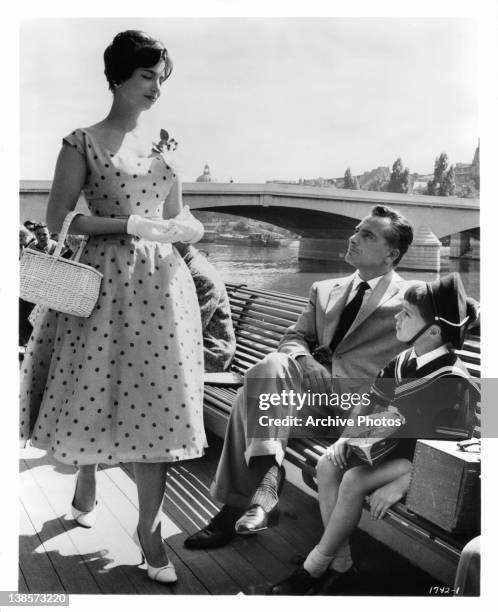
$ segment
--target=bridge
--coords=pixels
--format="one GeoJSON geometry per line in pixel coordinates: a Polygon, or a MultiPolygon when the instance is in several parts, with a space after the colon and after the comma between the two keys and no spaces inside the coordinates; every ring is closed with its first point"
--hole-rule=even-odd
{"type": "Polygon", "coordinates": [[[450,197],[427,196],[416,194],[401,194],[321,187],[267,183],[263,184],[187,183],[183,185],[184,201],[193,210],[209,210],[234,214],[264,221],[283,227],[306,237],[328,238],[331,230],[350,230],[377,204],[384,204],[396,208],[414,224],[415,228],[428,227],[439,238],[479,227],[479,200],[450,197]]]}
{"type": "MultiPolygon", "coordinates": [[[[344,229],[350,230],[377,204],[385,204],[393,207],[409,218],[416,228],[426,226],[439,238],[479,227],[479,200],[394,193],[269,183],[257,184],[227,183],[183,183],[184,202],[193,210],[208,210],[233,214],[268,222],[290,230],[307,237],[328,238],[331,230],[344,229]]],[[[20,191],[22,219],[33,217],[43,219],[51,181],[28,181],[21,181],[20,191]]]]}
{"type": "MultiPolygon", "coordinates": [[[[375,204],[385,204],[398,210],[412,222],[415,228],[415,242],[403,260],[405,266],[413,268],[439,270],[439,238],[451,236],[451,255],[460,256],[468,250],[471,237],[479,238],[479,200],[394,193],[275,183],[252,184],[234,183],[183,183],[184,202],[192,209],[233,214],[270,223],[297,233],[302,237],[299,258],[342,260],[347,246],[347,238],[359,220],[368,214],[375,204]]],[[[21,219],[44,219],[50,181],[22,181],[20,190],[21,208],[21,219]]],[[[77,208],[87,208],[82,197],[77,208]]]]}

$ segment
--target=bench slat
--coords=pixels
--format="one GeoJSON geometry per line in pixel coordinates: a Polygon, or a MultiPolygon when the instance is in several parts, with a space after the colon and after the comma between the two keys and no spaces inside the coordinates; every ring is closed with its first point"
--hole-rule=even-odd
{"type": "Polygon", "coordinates": [[[236,394],[238,387],[233,387],[225,386],[208,384],[206,387],[206,392],[211,393],[218,396],[223,397],[230,398],[230,402],[236,394]]]}
{"type": "Polygon", "coordinates": [[[478,354],[480,355],[481,348],[480,345],[480,340],[478,337],[474,336],[470,336],[465,339],[464,344],[464,349],[478,354]]]}
{"type": "Polygon", "coordinates": [[[472,378],[480,379],[481,377],[481,367],[477,365],[469,363],[463,362],[472,378]]]}
{"type": "Polygon", "coordinates": [[[241,355],[243,356],[236,354],[232,363],[233,363],[233,367],[237,366],[244,372],[250,367],[256,363],[257,359],[252,358],[254,359],[248,360],[245,355],[241,355]]]}
{"type": "Polygon", "coordinates": [[[227,415],[229,414],[229,411],[230,405],[225,402],[218,397],[211,395],[205,396],[209,399],[209,403],[213,404],[215,406],[227,415]]]}
{"type": "Polygon", "coordinates": [[[274,332],[280,333],[281,336],[288,329],[288,325],[278,324],[267,321],[262,321],[255,316],[247,313],[242,317],[235,313],[232,317],[234,324],[236,330],[239,322],[244,323],[251,323],[254,327],[263,329],[267,329],[274,332]]]}
{"type": "MultiPolygon", "coordinates": [[[[295,320],[302,311],[302,308],[289,309],[284,303],[276,305],[275,303],[270,302],[266,303],[258,300],[250,303],[250,311],[256,312],[272,314],[277,317],[287,315],[290,320],[295,320]]],[[[249,301],[245,299],[237,300],[235,297],[230,300],[234,308],[239,307],[246,308],[249,301]]]]}
{"type": "Polygon", "coordinates": [[[249,359],[254,358],[259,361],[268,353],[265,351],[258,351],[257,349],[253,349],[245,346],[244,347],[239,344],[236,353],[236,358],[245,358],[249,359]]]}
{"type": "Polygon", "coordinates": [[[246,286],[238,286],[228,283],[226,285],[229,295],[237,293],[248,295],[252,297],[257,296],[263,296],[276,301],[283,301],[289,304],[293,303],[296,304],[302,304],[303,306],[307,303],[307,299],[298,295],[259,289],[253,289],[243,288],[246,286]]]}
{"type": "Polygon", "coordinates": [[[266,325],[272,325],[272,329],[277,329],[281,334],[295,321],[290,321],[286,319],[275,317],[271,315],[264,315],[263,317],[256,311],[239,309],[241,310],[234,309],[232,312],[232,318],[234,323],[249,320],[255,324],[262,327],[266,325]]]}
{"type": "Polygon", "coordinates": [[[248,322],[243,321],[237,328],[237,339],[240,337],[251,338],[255,337],[266,340],[269,346],[277,346],[279,343],[281,338],[281,334],[257,327],[253,326],[248,322]]]}
{"type": "Polygon", "coordinates": [[[462,350],[455,351],[456,353],[464,363],[480,365],[481,362],[480,355],[474,352],[462,349],[462,350]]]}
{"type": "Polygon", "coordinates": [[[259,346],[261,349],[257,352],[261,352],[263,351],[265,355],[272,351],[276,349],[277,343],[265,341],[265,339],[261,339],[257,337],[250,338],[239,337],[237,340],[237,345],[242,347],[249,348],[252,350],[258,350],[259,346]]]}

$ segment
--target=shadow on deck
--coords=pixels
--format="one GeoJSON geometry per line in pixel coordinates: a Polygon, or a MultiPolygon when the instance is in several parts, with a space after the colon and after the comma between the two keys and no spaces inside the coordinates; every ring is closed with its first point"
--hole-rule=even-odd
{"type": "MultiPolygon", "coordinates": [[[[172,465],[168,477],[164,506],[163,533],[170,558],[175,564],[179,580],[175,586],[160,585],[149,580],[140,562],[140,554],[131,538],[137,519],[137,496],[130,465],[103,467],[98,471],[99,516],[95,527],[88,529],[78,526],[68,514],[74,485],[74,468],[55,463],[43,452],[29,447],[21,452],[19,575],[19,592],[87,594],[263,594],[271,584],[280,580],[296,568],[297,559],[313,547],[320,535],[320,520],[317,502],[289,483],[284,489],[281,501],[281,516],[279,525],[256,536],[236,539],[231,545],[212,551],[189,551],[182,546],[184,538],[198,529],[217,511],[217,505],[210,499],[208,488],[216,467],[221,447],[220,439],[212,438],[205,458],[172,465]]],[[[343,585],[341,595],[427,595],[436,581],[399,555],[358,529],[351,540],[353,557],[360,573],[354,584],[343,585]]]]}

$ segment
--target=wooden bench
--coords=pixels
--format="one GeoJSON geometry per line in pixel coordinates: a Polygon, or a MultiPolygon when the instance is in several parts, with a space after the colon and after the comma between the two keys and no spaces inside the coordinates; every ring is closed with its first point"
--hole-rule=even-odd
{"type": "MultiPolygon", "coordinates": [[[[307,301],[304,297],[262,290],[254,290],[244,285],[227,285],[237,341],[236,351],[231,367],[232,371],[242,375],[249,368],[269,353],[277,350],[280,339],[287,328],[297,320],[307,301]]],[[[362,520],[361,527],[403,552],[407,551],[405,543],[393,543],[392,528],[405,535],[414,546],[419,548],[418,555],[422,560],[420,564],[431,573],[439,573],[439,578],[449,583],[461,550],[470,537],[450,534],[410,512],[403,503],[398,503],[388,511],[383,521],[362,520]],[[375,526],[367,523],[383,523],[378,535],[375,526]],[[443,569],[443,561],[448,563],[443,569]]],[[[317,462],[331,440],[309,439],[291,439],[286,452],[286,462],[288,479],[310,494],[316,496],[315,470],[317,462]]],[[[206,427],[217,435],[223,438],[237,385],[222,385],[209,383],[205,385],[204,410],[206,427]]],[[[480,340],[478,335],[470,335],[458,353],[473,377],[480,378],[480,340]]],[[[480,421],[480,415],[476,414],[476,421],[480,421]]]]}

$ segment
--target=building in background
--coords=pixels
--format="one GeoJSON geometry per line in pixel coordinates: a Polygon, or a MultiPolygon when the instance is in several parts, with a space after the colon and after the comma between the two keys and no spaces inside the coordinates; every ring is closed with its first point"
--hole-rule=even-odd
{"type": "Polygon", "coordinates": [[[203,174],[201,174],[198,178],[197,176],[196,182],[216,182],[211,175],[210,170],[209,164],[205,164],[203,174]]]}
{"type": "Polygon", "coordinates": [[[480,175],[480,143],[479,141],[475,152],[473,160],[471,164],[456,163],[455,168],[455,179],[457,183],[465,183],[471,181],[476,182],[476,187],[479,183],[480,175]]]}

